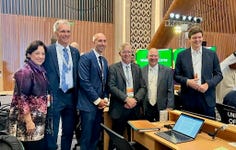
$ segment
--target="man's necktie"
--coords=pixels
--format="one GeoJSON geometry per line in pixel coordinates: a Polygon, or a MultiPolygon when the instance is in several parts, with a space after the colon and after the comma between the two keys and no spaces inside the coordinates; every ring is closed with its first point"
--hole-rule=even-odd
{"type": "Polygon", "coordinates": [[[100,69],[103,74],[103,67],[102,56],[99,56],[100,69]]]}
{"type": "Polygon", "coordinates": [[[104,68],[103,63],[102,56],[99,56],[100,70],[101,74],[102,86],[102,91],[105,91],[105,87],[104,74],[104,68]]]}
{"type": "Polygon", "coordinates": [[[154,76],[156,76],[154,70],[155,69],[150,69],[150,70],[149,74],[150,72],[149,78],[150,76],[149,81],[149,101],[152,106],[153,106],[156,104],[157,94],[156,96],[157,90],[157,80],[155,79],[158,79],[154,76]]]}
{"type": "Polygon", "coordinates": [[[61,88],[63,92],[66,92],[68,89],[68,85],[66,81],[66,73],[68,72],[69,68],[69,56],[68,51],[65,47],[63,50],[63,63],[62,70],[61,74],[62,72],[61,77],[62,83],[61,88]]]}
{"type": "Polygon", "coordinates": [[[132,82],[132,76],[130,71],[130,67],[128,64],[126,67],[126,77],[127,83],[127,87],[133,87],[132,82]]]}
{"type": "Polygon", "coordinates": [[[129,97],[133,97],[134,95],[133,84],[133,80],[131,70],[131,66],[127,65],[125,67],[126,84],[126,88],[127,96],[129,97]]]}

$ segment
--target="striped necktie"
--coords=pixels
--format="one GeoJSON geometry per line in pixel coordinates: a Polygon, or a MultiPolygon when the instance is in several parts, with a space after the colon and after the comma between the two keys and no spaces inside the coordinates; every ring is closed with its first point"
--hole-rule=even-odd
{"type": "Polygon", "coordinates": [[[63,63],[61,77],[62,82],[61,84],[61,88],[63,92],[67,92],[68,88],[68,85],[66,79],[66,73],[67,73],[69,69],[68,64],[69,66],[69,56],[68,51],[65,47],[63,50],[63,58],[64,56],[63,60],[64,58],[63,63]]]}

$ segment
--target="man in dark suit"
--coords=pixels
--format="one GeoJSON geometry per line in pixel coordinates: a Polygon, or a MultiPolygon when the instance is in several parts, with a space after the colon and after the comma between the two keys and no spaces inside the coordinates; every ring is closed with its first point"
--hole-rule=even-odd
{"type": "Polygon", "coordinates": [[[155,48],[151,48],[148,53],[148,59],[149,65],[143,68],[142,70],[142,74],[148,89],[145,99],[143,103],[144,109],[145,118],[150,121],[159,121],[159,118],[160,110],[171,109],[174,107],[174,93],[173,78],[173,74],[171,69],[164,66],[158,64],[158,50],[155,48]]]}
{"type": "Polygon", "coordinates": [[[108,92],[106,86],[107,79],[108,73],[108,64],[106,59],[102,55],[102,54],[106,47],[107,43],[105,35],[102,33],[96,33],[93,37],[94,48],[89,52],[82,55],[79,64],[79,71],[80,69],[79,78],[80,85],[79,94],[79,99],[77,107],[80,111],[81,117],[81,125],[82,129],[80,145],[80,150],[96,150],[100,135],[101,131],[101,127],[100,124],[102,121],[103,108],[108,105],[108,92]]]}
{"type": "Polygon", "coordinates": [[[69,45],[70,38],[71,34],[70,23],[66,20],[59,20],[54,23],[53,29],[57,37],[57,42],[49,46],[48,45],[44,66],[47,72],[47,76],[49,81],[49,93],[51,96],[51,104],[48,110],[47,119],[47,129],[45,138],[47,146],[47,150],[57,150],[57,141],[59,126],[59,122],[61,117],[62,125],[61,150],[70,150],[72,141],[75,122],[76,106],[77,102],[78,90],[78,64],[80,56],[78,50],[70,46],[69,45]]]}
{"type": "Polygon", "coordinates": [[[145,83],[142,77],[141,69],[135,64],[131,63],[131,56],[132,54],[131,45],[127,43],[124,43],[121,47],[121,49],[119,53],[121,57],[121,62],[116,63],[110,66],[109,69],[108,87],[111,95],[110,100],[109,114],[110,114],[112,121],[112,129],[116,132],[121,135],[123,135],[124,131],[127,126],[127,121],[130,120],[135,119],[139,119],[140,117],[140,108],[142,104],[142,100],[144,99],[146,91],[146,88],[145,83]]]}
{"type": "Polygon", "coordinates": [[[215,87],[223,78],[220,67],[219,60],[216,53],[203,47],[202,46],[203,36],[203,32],[201,28],[196,25],[189,30],[188,37],[191,44],[191,48],[181,52],[177,57],[177,62],[176,60],[175,68],[174,79],[181,84],[181,92],[180,96],[182,101],[182,106],[184,110],[190,111],[201,114],[210,116],[215,117],[215,110],[216,100],[215,87]]]}

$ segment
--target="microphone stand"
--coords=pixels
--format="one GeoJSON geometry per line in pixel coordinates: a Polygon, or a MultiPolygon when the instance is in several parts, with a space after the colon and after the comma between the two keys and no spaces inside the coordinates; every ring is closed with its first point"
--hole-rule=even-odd
{"type": "Polygon", "coordinates": [[[222,125],[221,127],[217,128],[215,128],[215,132],[211,133],[208,133],[208,135],[212,137],[213,141],[220,130],[221,131],[225,130],[228,125],[224,124],[226,125],[222,125]]]}

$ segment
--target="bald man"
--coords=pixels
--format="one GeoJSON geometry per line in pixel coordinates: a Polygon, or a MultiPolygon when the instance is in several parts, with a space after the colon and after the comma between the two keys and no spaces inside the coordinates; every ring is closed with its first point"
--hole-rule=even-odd
{"type": "Polygon", "coordinates": [[[173,78],[173,74],[171,69],[164,66],[158,64],[158,57],[159,59],[158,50],[155,48],[151,48],[148,53],[148,59],[149,65],[143,68],[142,69],[142,76],[143,76],[147,86],[148,91],[145,98],[143,103],[144,109],[144,114],[146,119],[150,121],[159,121],[159,114],[160,110],[170,109],[174,107],[174,101],[173,78]]]}
{"type": "Polygon", "coordinates": [[[89,52],[81,56],[81,60],[79,62],[79,81],[80,85],[79,94],[79,98],[77,108],[80,110],[81,118],[82,131],[80,145],[80,150],[96,150],[100,135],[101,129],[100,123],[102,122],[103,109],[108,105],[108,92],[106,86],[107,79],[108,73],[108,63],[106,59],[101,55],[105,50],[107,43],[106,36],[102,33],[98,33],[93,36],[93,40],[94,48],[89,52]]]}

